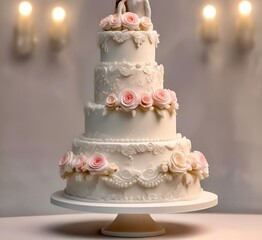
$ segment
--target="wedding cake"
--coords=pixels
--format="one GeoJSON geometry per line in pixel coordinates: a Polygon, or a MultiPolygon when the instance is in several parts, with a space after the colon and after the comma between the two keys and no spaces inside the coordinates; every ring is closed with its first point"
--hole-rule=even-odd
{"type": "Polygon", "coordinates": [[[98,35],[98,44],[101,53],[100,62],[95,70],[94,83],[95,100],[85,105],[85,133],[73,141],[73,148],[64,155],[59,163],[61,177],[67,181],[64,195],[68,198],[84,201],[109,202],[125,203],[130,202],[159,202],[189,200],[197,198],[203,192],[199,181],[209,176],[208,164],[203,154],[198,151],[191,152],[191,142],[176,131],[176,115],[179,106],[175,92],[164,88],[163,83],[164,68],[155,61],[155,50],[159,42],[159,35],[153,28],[150,5],[148,0],[139,0],[133,1],[123,0],[117,1],[115,13],[103,19],[100,24],[102,30],[98,35]]]}

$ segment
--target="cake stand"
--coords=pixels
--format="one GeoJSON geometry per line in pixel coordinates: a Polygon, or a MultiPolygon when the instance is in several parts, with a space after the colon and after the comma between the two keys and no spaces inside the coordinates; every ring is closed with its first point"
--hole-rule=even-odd
{"type": "Polygon", "coordinates": [[[159,203],[103,203],[80,201],[76,199],[69,199],[64,196],[64,191],[58,191],[51,195],[51,203],[57,206],[70,209],[90,212],[95,213],[113,213],[118,214],[114,221],[103,227],[101,231],[102,234],[107,236],[122,237],[130,237],[134,238],[139,237],[151,237],[165,234],[165,229],[151,218],[150,214],[162,213],[178,213],[195,211],[210,208],[218,204],[218,196],[213,193],[204,191],[197,199],[193,200],[159,203]]]}

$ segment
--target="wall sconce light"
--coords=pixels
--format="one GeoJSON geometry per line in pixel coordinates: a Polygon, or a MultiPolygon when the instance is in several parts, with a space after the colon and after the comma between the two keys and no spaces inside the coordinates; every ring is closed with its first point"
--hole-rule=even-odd
{"type": "Polygon", "coordinates": [[[32,6],[29,2],[25,1],[24,1],[19,4],[19,12],[18,19],[15,30],[15,46],[17,54],[24,57],[29,56],[34,50],[37,41],[34,29],[32,18],[32,6]]]}
{"type": "Polygon", "coordinates": [[[50,47],[54,50],[59,51],[63,49],[66,44],[67,40],[67,31],[68,33],[66,22],[65,23],[66,16],[66,12],[64,8],[60,7],[54,7],[51,14],[51,23],[49,31],[50,45],[50,47]]]}
{"type": "Polygon", "coordinates": [[[218,32],[217,17],[217,13],[216,8],[212,5],[208,5],[204,7],[203,10],[202,14],[203,14],[202,18],[202,22],[200,30],[201,32],[201,36],[204,42],[207,43],[212,43],[217,41],[218,39],[218,32]]]}
{"type": "Polygon", "coordinates": [[[254,25],[252,15],[252,6],[250,2],[248,1],[241,1],[239,5],[239,16],[237,20],[236,31],[236,38],[238,46],[243,49],[248,49],[253,47],[254,45],[255,38],[254,25]]]}

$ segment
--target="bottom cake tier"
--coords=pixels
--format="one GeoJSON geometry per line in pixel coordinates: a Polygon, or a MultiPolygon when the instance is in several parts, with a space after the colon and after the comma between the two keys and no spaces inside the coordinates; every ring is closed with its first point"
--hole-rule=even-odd
{"type": "Polygon", "coordinates": [[[196,198],[202,191],[200,181],[208,176],[208,164],[203,154],[197,151],[191,152],[191,141],[178,134],[175,139],[167,141],[133,142],[110,141],[106,142],[93,139],[87,139],[83,137],[74,140],[73,150],[66,153],[59,163],[61,177],[67,179],[67,185],[65,189],[65,196],[69,198],[85,201],[108,202],[162,202],[169,201],[190,200],[196,198]]]}

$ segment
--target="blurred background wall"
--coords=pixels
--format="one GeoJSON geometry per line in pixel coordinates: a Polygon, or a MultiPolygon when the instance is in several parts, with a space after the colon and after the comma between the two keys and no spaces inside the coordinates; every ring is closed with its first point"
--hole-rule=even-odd
{"type": "MultiPolygon", "coordinates": [[[[93,70],[99,61],[99,50],[96,44],[96,35],[99,30],[98,24],[102,18],[113,12],[114,0],[47,0],[43,1],[32,0],[35,24],[38,37],[37,49],[30,58],[24,59],[17,57],[14,53],[12,42],[14,27],[16,21],[18,0],[0,0],[0,217],[9,216],[53,214],[71,212],[51,205],[49,200],[52,193],[65,187],[65,182],[59,178],[58,160],[71,147],[72,139],[80,135],[84,128],[84,120],[83,107],[86,101],[93,101],[93,70]],[[70,34],[69,43],[61,53],[54,53],[49,49],[47,32],[51,7],[59,3],[67,9],[70,34]]],[[[234,30],[238,0],[228,0],[212,1],[218,8],[220,36],[218,42],[207,48],[200,40],[198,31],[202,6],[211,1],[197,0],[151,0],[154,27],[160,35],[161,43],[157,50],[157,62],[165,65],[165,86],[176,91],[181,106],[177,116],[178,130],[192,141],[193,149],[198,149],[204,152],[210,164],[210,178],[202,183],[204,189],[219,194],[219,205],[211,210],[217,212],[262,213],[262,178],[261,174],[262,162],[261,156],[262,142],[262,20],[262,1],[253,1],[256,32],[256,46],[250,51],[241,54],[236,48],[234,38],[234,30]]]]}

